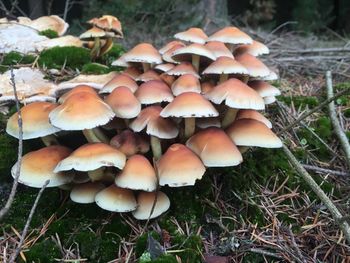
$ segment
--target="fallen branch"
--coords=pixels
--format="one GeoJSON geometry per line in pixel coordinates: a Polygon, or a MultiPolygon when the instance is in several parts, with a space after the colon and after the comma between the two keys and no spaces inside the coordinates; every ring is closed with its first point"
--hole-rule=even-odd
{"type": "Polygon", "coordinates": [[[325,174],[330,174],[338,176],[345,177],[350,176],[350,173],[341,171],[337,171],[329,169],[327,169],[315,166],[304,164],[301,165],[307,170],[313,171],[325,174]]]}
{"type": "Polygon", "coordinates": [[[12,255],[9,262],[12,263],[14,263],[16,259],[21,251],[24,241],[28,231],[29,226],[33,217],[35,211],[41,197],[41,196],[45,189],[48,184],[49,184],[50,180],[47,180],[41,188],[38,194],[32,207],[25,225],[18,245],[15,251],[12,255]]]}
{"type": "Polygon", "coordinates": [[[0,211],[0,222],[3,218],[8,212],[13,202],[15,197],[18,184],[18,182],[20,174],[20,169],[22,161],[23,147],[23,127],[21,111],[17,94],[15,79],[15,76],[13,72],[13,68],[11,68],[11,84],[13,88],[18,116],[19,136],[18,150],[17,159],[18,160],[12,188],[9,196],[5,205],[0,211]]]}
{"type": "Polygon", "coordinates": [[[320,48],[302,49],[292,49],[280,50],[279,48],[278,52],[280,52],[284,54],[287,53],[305,54],[306,53],[318,53],[335,52],[350,52],[350,48],[342,47],[334,47],[332,48],[320,48]]]}
{"type": "Polygon", "coordinates": [[[345,221],[342,222],[340,221],[343,217],[339,210],[338,209],[330,199],[324,192],[311,176],[303,167],[288,148],[287,146],[283,145],[283,149],[286,155],[293,166],[297,171],[302,178],[303,178],[313,191],[325,205],[332,215],[336,223],[338,223],[345,236],[345,237],[350,244],[350,225],[345,221]]]}
{"type": "Polygon", "coordinates": [[[281,131],[277,132],[277,135],[279,135],[287,131],[293,127],[298,124],[306,118],[324,107],[325,106],[329,104],[331,102],[335,100],[339,97],[348,93],[350,93],[350,89],[345,89],[335,94],[333,97],[329,98],[321,103],[316,107],[309,111],[303,114],[298,118],[294,121],[288,125],[283,129],[281,131]]]}
{"type": "MultiPolygon", "coordinates": [[[[328,104],[329,114],[333,128],[340,142],[342,148],[344,152],[349,166],[350,166],[350,145],[348,139],[341,126],[337,117],[337,115],[334,101],[332,101],[328,104]]],[[[326,74],[327,93],[327,97],[328,99],[333,97],[334,95],[332,82],[332,78],[331,71],[327,71],[326,74]]]]}

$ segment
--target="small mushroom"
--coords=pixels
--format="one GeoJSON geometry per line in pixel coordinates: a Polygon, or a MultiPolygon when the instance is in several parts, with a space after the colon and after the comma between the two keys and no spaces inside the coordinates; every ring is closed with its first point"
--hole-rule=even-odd
{"type": "Polygon", "coordinates": [[[138,206],[136,210],[132,212],[132,214],[135,218],[139,220],[143,220],[152,219],[157,217],[164,213],[169,209],[170,205],[170,201],[166,194],[160,191],[156,192],[158,193],[152,192],[140,192],[137,197],[137,202],[138,206]],[[153,205],[155,201],[156,198],[156,203],[152,212],[153,205]]]}

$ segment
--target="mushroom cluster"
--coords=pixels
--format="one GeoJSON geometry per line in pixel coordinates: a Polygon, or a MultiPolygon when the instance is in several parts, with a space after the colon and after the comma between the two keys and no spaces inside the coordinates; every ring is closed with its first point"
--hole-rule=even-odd
{"type": "MultiPolygon", "coordinates": [[[[116,75],[101,88],[84,85],[78,85],[61,95],[57,102],[34,102],[21,108],[23,123],[23,139],[42,138],[46,147],[23,156],[19,182],[34,187],[40,187],[49,179],[49,187],[59,187],[70,191],[71,200],[80,203],[95,203],[103,209],[116,212],[132,212],[134,217],[141,220],[157,217],[170,207],[169,197],[158,189],[165,186],[172,187],[192,186],[203,177],[207,168],[236,166],[243,162],[242,153],[251,147],[279,148],[283,143],[271,130],[271,122],[258,110],[264,110],[266,104],[272,103],[281,92],[266,81],[278,77],[257,56],[269,53],[268,48],[235,27],[226,27],[208,37],[200,28],[193,28],[175,35],[176,40],[168,43],[159,50],[149,43],[138,44],[115,61],[115,65],[126,67],[124,71],[116,75]],[[81,131],[87,142],[74,150],[60,144],[59,131],[81,131]]],[[[10,135],[18,137],[19,132],[17,112],[9,119],[6,130],[10,135]]],[[[94,29],[103,28],[98,20],[91,20],[94,29]]],[[[17,168],[16,164],[11,171],[14,177],[17,168]]]]}
{"type": "Polygon", "coordinates": [[[91,27],[90,29],[80,35],[80,39],[84,41],[86,46],[91,49],[91,53],[93,58],[99,57],[108,52],[112,48],[113,44],[113,39],[118,38],[123,38],[122,26],[120,21],[116,17],[109,15],[104,15],[101,17],[92,19],[87,22],[91,27]]]}

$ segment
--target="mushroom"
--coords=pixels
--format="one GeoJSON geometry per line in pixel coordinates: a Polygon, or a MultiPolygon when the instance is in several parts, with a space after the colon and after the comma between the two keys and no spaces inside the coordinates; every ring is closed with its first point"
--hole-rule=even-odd
{"type": "Polygon", "coordinates": [[[260,96],[263,97],[265,104],[269,104],[275,102],[276,100],[276,98],[274,97],[281,95],[281,92],[275,87],[268,83],[263,81],[256,80],[254,81],[250,81],[248,84],[249,86],[259,93],[260,96]]]}
{"type": "Polygon", "coordinates": [[[139,134],[134,132],[130,130],[125,130],[118,134],[111,139],[110,144],[112,146],[116,148],[120,151],[124,153],[127,157],[129,157],[138,153],[146,153],[149,151],[150,147],[149,141],[139,134]]]}
{"type": "Polygon", "coordinates": [[[95,127],[102,125],[107,124],[115,115],[110,106],[97,96],[87,92],[78,92],[80,93],[73,94],[60,105],[50,112],[49,117],[51,124],[63,130],[82,130],[85,136],[89,142],[101,142],[99,141],[109,142],[109,139],[100,131],[95,127]]]}
{"type": "Polygon", "coordinates": [[[192,92],[201,93],[201,86],[199,80],[194,75],[190,74],[185,74],[181,76],[172,84],[171,89],[174,95],[177,96],[185,92],[192,92]]]}
{"type": "Polygon", "coordinates": [[[216,59],[215,55],[207,48],[203,45],[195,43],[188,46],[182,47],[175,50],[172,55],[172,59],[183,62],[184,61],[192,61],[192,64],[198,73],[199,72],[200,62],[201,58],[206,59],[211,61],[215,61],[216,59]]]}
{"type": "Polygon", "coordinates": [[[256,57],[257,56],[268,54],[269,54],[269,49],[267,46],[260,42],[253,40],[252,44],[245,45],[241,45],[236,48],[234,52],[236,54],[234,55],[240,54],[247,53],[256,57]]]}
{"type": "Polygon", "coordinates": [[[99,182],[88,182],[81,184],[75,185],[72,189],[70,193],[70,196],[71,200],[77,203],[85,204],[94,203],[95,201],[95,196],[96,196],[98,192],[99,192],[106,187],[101,183],[99,182]]]}
{"type": "Polygon", "coordinates": [[[162,59],[166,62],[174,64],[180,64],[180,62],[173,59],[172,56],[175,51],[183,47],[185,47],[185,45],[183,44],[175,44],[177,45],[173,45],[172,47],[162,54],[162,59]]]}
{"type": "Polygon", "coordinates": [[[269,128],[271,129],[272,128],[272,124],[267,118],[257,111],[256,110],[246,109],[242,109],[238,111],[236,118],[236,120],[243,119],[253,119],[259,121],[263,123],[269,128]]]}
{"type": "Polygon", "coordinates": [[[55,172],[66,171],[73,169],[79,171],[87,171],[92,181],[96,181],[100,180],[104,178],[104,167],[116,167],[123,170],[126,160],[126,156],[121,152],[115,148],[109,145],[102,143],[90,143],[81,146],[77,149],[69,156],[59,162],[54,170],[55,172]]]}
{"type": "Polygon", "coordinates": [[[194,43],[205,44],[206,40],[207,42],[208,37],[202,29],[198,28],[189,28],[188,30],[181,32],[178,33],[174,35],[174,38],[194,43]]]}
{"type": "MultiPolygon", "coordinates": [[[[54,187],[66,184],[72,181],[74,176],[72,173],[63,173],[59,171],[54,171],[54,169],[59,162],[71,154],[71,150],[66,147],[58,145],[53,145],[55,146],[50,146],[34,151],[25,154],[22,158],[18,182],[26,185],[31,187],[40,188],[44,185],[47,180],[49,180],[47,187],[54,187]]],[[[18,164],[18,160],[11,170],[12,177],[16,178],[15,177],[17,174],[18,164]]]]}
{"type": "Polygon", "coordinates": [[[185,130],[184,134],[186,139],[190,137],[194,133],[195,129],[195,118],[214,117],[219,115],[219,114],[212,104],[207,100],[200,94],[193,92],[185,92],[178,96],[161,111],[160,116],[167,118],[168,117],[176,117],[185,119],[185,130]]]}
{"type": "Polygon", "coordinates": [[[157,159],[161,156],[162,152],[161,144],[159,139],[170,139],[174,138],[178,136],[178,129],[176,126],[176,124],[169,119],[161,118],[160,114],[163,108],[159,106],[149,106],[141,111],[139,115],[129,126],[134,132],[139,132],[146,128],[146,133],[151,135],[151,146],[154,158],[157,159]]]}
{"type": "Polygon", "coordinates": [[[94,26],[95,27],[93,27],[80,35],[79,38],[86,41],[90,41],[93,40],[94,42],[94,44],[91,50],[91,54],[93,58],[97,58],[98,57],[102,54],[101,51],[102,50],[101,39],[109,39],[114,35],[112,34],[104,31],[104,30],[94,26]]]}
{"type": "Polygon", "coordinates": [[[220,167],[235,166],[239,164],[243,161],[241,154],[236,146],[224,131],[218,128],[214,127],[210,127],[198,132],[188,139],[186,143],[186,146],[199,156],[202,161],[206,167],[220,167]]]}
{"type": "Polygon", "coordinates": [[[263,123],[257,120],[251,119],[240,119],[233,122],[226,130],[226,132],[232,140],[237,146],[245,146],[239,151],[243,152],[247,150],[247,147],[251,147],[256,146],[254,147],[273,148],[278,148],[282,147],[282,143],[280,139],[263,123]]]}
{"type": "Polygon", "coordinates": [[[155,71],[152,69],[150,69],[136,77],[135,80],[139,82],[145,82],[153,80],[161,80],[161,78],[159,74],[155,71]]]}
{"type": "Polygon", "coordinates": [[[244,44],[252,44],[253,41],[252,38],[242,31],[236,27],[226,27],[222,29],[221,29],[210,36],[208,37],[208,41],[219,41],[225,43],[230,51],[233,52],[235,45],[244,44]]]}
{"type": "Polygon", "coordinates": [[[137,90],[138,86],[134,79],[129,76],[129,75],[123,73],[117,75],[104,85],[102,89],[100,91],[101,94],[107,93],[111,93],[115,88],[122,86],[126,87],[130,89],[130,91],[134,93],[137,90]]]}
{"type": "Polygon", "coordinates": [[[140,192],[137,197],[137,202],[138,206],[137,209],[132,212],[132,214],[135,218],[139,220],[143,220],[152,219],[157,217],[164,213],[169,209],[170,205],[170,201],[166,194],[160,191],[156,192],[140,192]],[[153,205],[156,200],[156,203],[154,207],[154,209],[153,205]]]}
{"type": "Polygon", "coordinates": [[[217,117],[211,117],[207,118],[200,118],[196,120],[196,126],[201,129],[205,129],[209,127],[214,127],[221,128],[221,123],[219,118],[217,117]]]}
{"type": "Polygon", "coordinates": [[[154,48],[152,44],[146,43],[142,43],[137,45],[129,51],[123,55],[126,62],[137,62],[142,63],[143,68],[144,72],[145,72],[150,69],[151,65],[154,64],[160,64],[162,63],[162,59],[157,49],[154,48]]]}
{"type": "Polygon", "coordinates": [[[180,46],[185,46],[185,44],[183,42],[179,41],[175,41],[177,40],[169,42],[166,45],[159,49],[159,53],[162,55],[168,51],[175,46],[179,45],[180,46]]]}
{"type": "Polygon", "coordinates": [[[95,197],[95,201],[98,206],[105,210],[116,212],[129,212],[134,210],[138,207],[132,190],[120,188],[115,185],[111,185],[98,193],[95,197]]]}
{"type": "MultiPolygon", "coordinates": [[[[58,144],[56,137],[53,134],[61,130],[53,126],[49,121],[49,113],[59,105],[53,103],[47,102],[35,102],[25,106],[21,108],[22,126],[22,137],[24,140],[36,138],[40,137],[45,145],[48,146],[55,144],[58,144]]],[[[7,133],[14,137],[19,138],[18,113],[16,112],[8,119],[6,129],[7,133]]]]}
{"type": "Polygon", "coordinates": [[[217,41],[211,41],[205,44],[206,49],[207,48],[213,53],[216,58],[222,57],[223,56],[231,58],[234,58],[232,52],[226,47],[224,43],[217,41]]]}
{"type": "Polygon", "coordinates": [[[155,171],[152,165],[147,158],[142,155],[137,154],[132,156],[127,160],[124,168],[115,179],[115,184],[122,188],[126,188],[134,190],[141,190],[149,192],[155,191],[157,187],[157,179],[155,171]]]}
{"type": "Polygon", "coordinates": [[[221,104],[223,101],[229,107],[222,121],[222,127],[225,128],[231,123],[235,120],[238,109],[247,109],[264,110],[265,106],[264,102],[261,96],[254,90],[245,84],[241,81],[237,79],[232,78],[222,83],[217,86],[211,91],[205,94],[205,97],[211,101],[216,104],[221,104]]]}
{"type": "Polygon", "coordinates": [[[246,68],[237,61],[235,59],[223,56],[218,58],[205,69],[202,74],[204,75],[209,74],[219,74],[220,78],[218,84],[219,84],[227,80],[229,76],[229,74],[242,75],[248,75],[248,72],[246,68]]]}
{"type": "Polygon", "coordinates": [[[86,85],[79,85],[77,86],[65,93],[60,96],[58,100],[58,103],[62,104],[63,103],[70,97],[75,94],[79,93],[84,92],[94,95],[98,98],[99,98],[98,94],[97,94],[95,89],[90,86],[86,85]]]}
{"type": "Polygon", "coordinates": [[[159,80],[150,80],[140,85],[138,89],[135,93],[136,98],[143,104],[149,105],[150,104],[159,104],[163,102],[169,102],[173,101],[174,98],[172,93],[170,89],[163,81],[159,80]]]}
{"type": "MultiPolygon", "coordinates": [[[[245,53],[235,56],[235,59],[246,68],[248,72],[250,77],[255,77],[253,78],[260,77],[265,77],[269,75],[270,71],[268,67],[262,62],[257,58],[247,53],[245,53]]],[[[247,83],[249,78],[245,78],[243,82],[247,83]]]]}
{"type": "Polygon", "coordinates": [[[197,156],[197,155],[184,145],[180,144],[172,144],[165,153],[159,160],[157,163],[157,167],[159,178],[159,185],[163,186],[168,185],[171,187],[178,187],[190,185],[194,185],[196,180],[200,180],[204,174],[206,169],[201,160],[197,156]]]}
{"type": "Polygon", "coordinates": [[[196,71],[191,63],[187,62],[183,62],[181,63],[165,73],[168,75],[180,76],[186,74],[191,74],[198,78],[200,78],[200,77],[196,71]]]}

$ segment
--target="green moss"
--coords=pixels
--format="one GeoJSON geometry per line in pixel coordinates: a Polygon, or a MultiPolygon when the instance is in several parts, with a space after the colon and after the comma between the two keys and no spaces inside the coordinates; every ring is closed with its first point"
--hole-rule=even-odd
{"type": "Polygon", "coordinates": [[[76,47],[55,47],[50,49],[45,50],[41,53],[38,61],[39,65],[43,67],[60,69],[64,66],[74,69],[80,69],[86,64],[91,62],[90,53],[88,49],[76,47]]]}
{"type": "Polygon", "coordinates": [[[101,62],[105,64],[110,66],[112,62],[120,57],[125,51],[124,47],[119,44],[114,44],[112,48],[105,54],[100,58],[101,62]]]}
{"type": "Polygon", "coordinates": [[[9,71],[9,67],[1,65],[0,66],[0,73],[3,73],[7,71],[8,69],[9,71]]]}
{"type": "Polygon", "coordinates": [[[110,68],[104,65],[97,63],[89,63],[84,65],[81,72],[85,74],[105,74],[110,72],[111,71],[110,68]]]}
{"type": "Polygon", "coordinates": [[[27,261],[26,262],[44,263],[51,262],[55,262],[56,260],[54,259],[60,259],[61,255],[59,247],[57,246],[55,242],[50,239],[46,239],[39,242],[38,242],[34,245],[26,252],[24,253],[26,257],[27,261]]]}
{"type": "Polygon", "coordinates": [[[39,34],[40,35],[46,36],[47,37],[51,39],[59,37],[58,33],[55,31],[51,29],[45,29],[47,30],[40,31],[39,34]]]}
{"type": "Polygon", "coordinates": [[[17,159],[17,147],[13,146],[18,144],[18,140],[6,134],[0,134],[0,150],[1,148],[0,155],[0,181],[3,182],[8,181],[13,179],[10,175],[10,171],[12,166],[13,166],[17,159]]]}
{"type": "Polygon", "coordinates": [[[172,238],[172,245],[181,251],[176,253],[177,256],[181,257],[182,262],[186,262],[190,263],[195,262],[201,262],[201,257],[202,241],[200,236],[194,235],[187,236],[183,235],[178,235],[172,238]]]}
{"type": "Polygon", "coordinates": [[[293,103],[296,108],[302,107],[300,108],[305,108],[307,105],[309,108],[313,108],[315,107],[319,104],[319,100],[317,97],[313,96],[292,96],[294,97],[288,96],[279,96],[278,99],[286,103],[289,106],[293,103]]]}
{"type": "Polygon", "coordinates": [[[147,245],[148,235],[151,235],[155,240],[160,241],[160,236],[157,232],[153,231],[149,231],[151,232],[145,233],[138,238],[136,242],[135,249],[136,257],[138,258],[142,256],[143,254],[147,249],[147,245]]]}
{"type": "MultiPolygon", "coordinates": [[[[169,254],[166,254],[162,255],[156,259],[150,262],[155,263],[178,263],[177,259],[173,255],[169,254]]],[[[187,261],[181,261],[185,263],[187,261]]],[[[141,263],[141,261],[139,262],[141,263]]]]}
{"type": "Polygon", "coordinates": [[[20,63],[21,64],[30,64],[34,62],[35,61],[35,57],[32,55],[25,55],[18,52],[13,51],[4,55],[1,65],[15,65],[20,63]]]}

